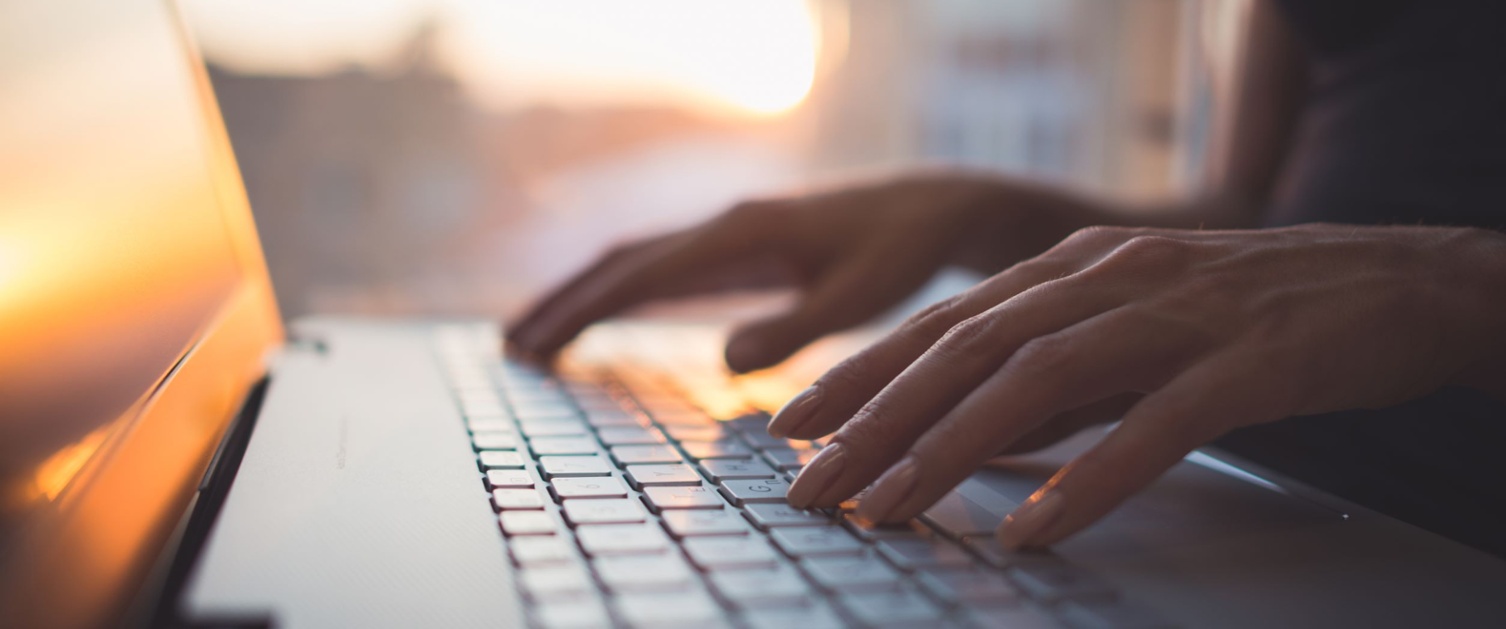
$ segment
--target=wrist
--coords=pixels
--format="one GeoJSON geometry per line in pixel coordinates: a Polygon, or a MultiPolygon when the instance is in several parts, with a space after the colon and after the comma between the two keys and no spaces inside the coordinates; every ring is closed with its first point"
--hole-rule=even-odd
{"type": "Polygon", "coordinates": [[[1464,365],[1454,383],[1482,390],[1502,400],[1506,400],[1506,234],[1482,229],[1464,229],[1459,251],[1462,264],[1458,285],[1467,287],[1468,298],[1464,303],[1464,329],[1474,332],[1468,342],[1473,349],[1473,358],[1464,365]]]}

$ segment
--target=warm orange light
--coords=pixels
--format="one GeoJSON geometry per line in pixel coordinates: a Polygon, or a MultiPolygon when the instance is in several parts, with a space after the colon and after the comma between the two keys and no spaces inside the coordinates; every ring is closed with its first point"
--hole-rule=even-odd
{"type": "Polygon", "coordinates": [[[94,431],[78,442],[62,449],[48,459],[36,469],[33,481],[36,497],[54,501],[62,491],[73,479],[88,460],[99,448],[116,425],[112,422],[94,431]]]}

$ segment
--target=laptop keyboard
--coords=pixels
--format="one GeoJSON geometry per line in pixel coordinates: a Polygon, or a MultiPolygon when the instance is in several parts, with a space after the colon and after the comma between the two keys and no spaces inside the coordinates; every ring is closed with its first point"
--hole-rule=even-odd
{"type": "Polygon", "coordinates": [[[852,500],[833,510],[799,510],[785,503],[785,492],[803,464],[822,446],[819,442],[777,439],[766,434],[767,413],[718,418],[691,403],[673,382],[642,377],[632,369],[597,369],[560,375],[499,358],[496,332],[483,326],[443,326],[436,337],[439,355],[473,444],[481,480],[498,518],[533,627],[747,627],[751,629],[938,625],[945,627],[1167,627],[1147,609],[1126,601],[1110,584],[1048,553],[1003,553],[991,538],[1001,508],[960,488],[918,519],[904,525],[873,527],[855,519],[852,500]]]}

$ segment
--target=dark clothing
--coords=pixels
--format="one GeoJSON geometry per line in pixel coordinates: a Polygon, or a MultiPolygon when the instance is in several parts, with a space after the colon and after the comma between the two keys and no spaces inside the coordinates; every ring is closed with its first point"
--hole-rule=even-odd
{"type": "MultiPolygon", "coordinates": [[[[1268,219],[1270,226],[1315,222],[1463,225],[1506,228],[1506,0],[1280,0],[1284,15],[1307,47],[1314,69],[1308,101],[1268,219]]],[[[1452,389],[1382,411],[1355,411],[1300,418],[1244,429],[1219,440],[1220,447],[1363,505],[1506,558],[1506,404],[1474,391],[1452,389]]]]}

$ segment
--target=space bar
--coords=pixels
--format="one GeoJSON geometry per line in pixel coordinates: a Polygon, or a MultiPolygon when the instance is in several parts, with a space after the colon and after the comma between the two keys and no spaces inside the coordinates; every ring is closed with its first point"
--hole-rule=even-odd
{"type": "Polygon", "coordinates": [[[1004,518],[1015,509],[1017,503],[1001,495],[974,479],[970,478],[921,515],[922,520],[951,537],[955,538],[993,534],[1004,518]]]}

